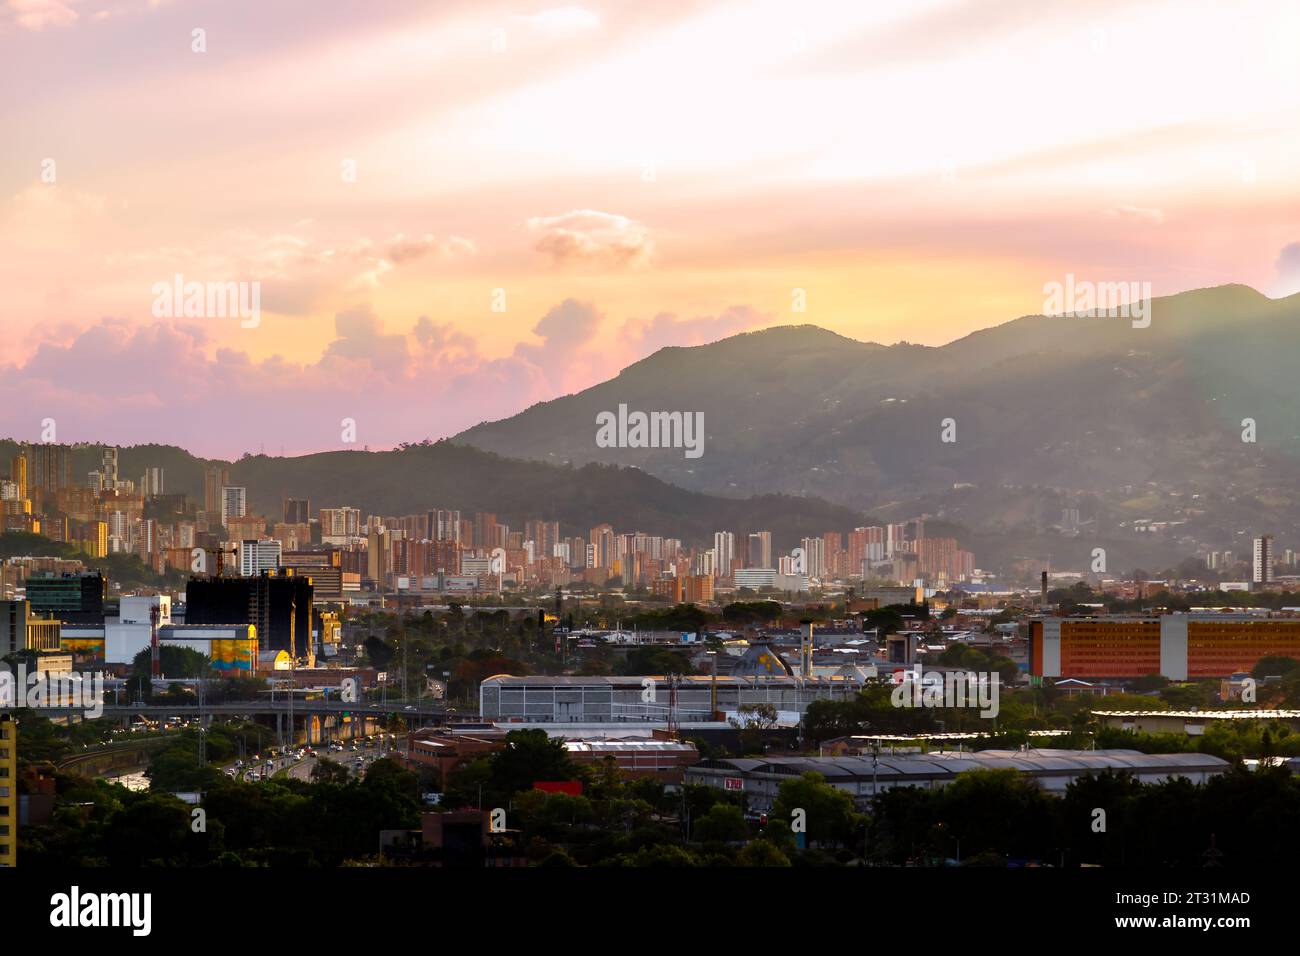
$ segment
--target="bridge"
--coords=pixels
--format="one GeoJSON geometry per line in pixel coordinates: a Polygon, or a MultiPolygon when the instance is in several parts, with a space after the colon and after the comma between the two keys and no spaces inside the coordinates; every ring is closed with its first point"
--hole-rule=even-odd
{"type": "MultiPolygon", "coordinates": [[[[351,703],[336,700],[310,699],[311,700],[242,701],[205,704],[200,707],[197,702],[175,703],[104,703],[100,717],[125,722],[137,717],[152,720],[199,718],[206,724],[213,718],[244,718],[271,728],[281,745],[298,743],[317,744],[333,740],[347,740],[383,729],[382,723],[386,718],[401,717],[408,728],[445,724],[451,711],[442,703],[407,704],[402,701],[351,703]]],[[[87,718],[85,707],[43,707],[40,711],[48,717],[87,718]]]]}

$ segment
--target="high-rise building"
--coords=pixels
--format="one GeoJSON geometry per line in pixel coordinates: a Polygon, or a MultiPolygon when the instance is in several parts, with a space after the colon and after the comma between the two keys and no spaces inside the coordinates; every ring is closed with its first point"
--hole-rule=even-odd
{"type": "Polygon", "coordinates": [[[608,524],[601,524],[589,530],[589,540],[594,549],[594,563],[588,562],[588,567],[610,568],[616,559],[615,548],[616,537],[612,526],[608,524]]]}
{"type": "Polygon", "coordinates": [[[459,544],[464,542],[462,536],[462,522],[460,510],[445,510],[439,509],[434,512],[431,530],[433,540],[440,541],[451,541],[459,544]]]}
{"type": "Polygon", "coordinates": [[[1274,568],[1273,539],[1272,535],[1263,535],[1254,539],[1253,546],[1252,582],[1257,585],[1268,585],[1274,581],[1274,568]]]}
{"type": "Polygon", "coordinates": [[[311,506],[310,499],[285,498],[283,502],[283,523],[294,525],[309,525],[311,518],[311,506]]]}
{"type": "Polygon", "coordinates": [[[228,486],[221,488],[220,510],[222,523],[224,527],[228,519],[244,517],[247,512],[246,488],[228,486]]]}
{"type": "Polygon", "coordinates": [[[772,560],[772,540],[770,531],[761,531],[748,534],[747,563],[750,568],[763,569],[770,569],[774,567],[772,560]]]}
{"type": "Polygon", "coordinates": [[[246,577],[258,575],[265,571],[274,571],[279,568],[281,562],[282,546],[280,541],[272,539],[259,539],[255,540],[241,540],[239,547],[239,558],[240,574],[246,577]]]}
{"type": "Polygon", "coordinates": [[[25,453],[20,453],[11,460],[11,479],[17,486],[17,500],[27,499],[28,495],[28,459],[25,453]]]}
{"type": "Polygon", "coordinates": [[[119,450],[112,446],[101,446],[101,465],[100,469],[107,489],[112,490],[116,488],[119,477],[119,450]]]}
{"type": "Polygon", "coordinates": [[[48,443],[28,445],[26,452],[27,457],[33,464],[31,480],[31,486],[35,493],[41,496],[54,496],[58,491],[71,487],[71,448],[67,445],[48,443]]]}
{"type": "Polygon", "coordinates": [[[320,527],[321,543],[328,545],[348,545],[357,543],[362,536],[361,525],[361,514],[359,509],[348,507],[324,508],[320,510],[320,527]]]}
{"type": "Polygon", "coordinates": [[[294,650],[299,657],[306,656],[311,646],[311,622],[314,589],[309,577],[292,574],[263,574],[253,577],[191,577],[186,586],[186,624],[255,624],[260,650],[294,650]]]}
{"type": "Polygon", "coordinates": [[[822,578],[825,574],[825,543],[824,538],[818,537],[816,538],[802,538],[800,546],[804,552],[804,568],[801,570],[796,567],[793,573],[801,573],[806,574],[811,578],[822,578]]]}
{"type": "Polygon", "coordinates": [[[714,572],[717,576],[724,577],[730,575],[735,557],[735,538],[733,533],[728,531],[715,532],[714,539],[714,572]]]}
{"type": "Polygon", "coordinates": [[[205,469],[204,478],[204,511],[211,513],[220,512],[222,505],[222,489],[229,485],[229,469],[222,465],[210,465],[205,469]]]}
{"type": "Polygon", "coordinates": [[[370,530],[368,537],[367,568],[367,576],[375,583],[374,587],[382,587],[390,570],[391,560],[390,552],[392,539],[391,532],[385,529],[370,530]]]}
{"type": "Polygon", "coordinates": [[[906,550],[906,526],[901,523],[892,523],[885,526],[886,538],[885,557],[892,557],[898,552],[906,550]]]}
{"type": "Polygon", "coordinates": [[[149,466],[141,477],[140,486],[141,493],[147,497],[161,496],[165,493],[164,486],[164,472],[161,466],[149,466]]]}
{"type": "Polygon", "coordinates": [[[472,545],[478,548],[492,548],[497,546],[497,525],[495,513],[476,513],[474,517],[474,538],[472,545]]]}

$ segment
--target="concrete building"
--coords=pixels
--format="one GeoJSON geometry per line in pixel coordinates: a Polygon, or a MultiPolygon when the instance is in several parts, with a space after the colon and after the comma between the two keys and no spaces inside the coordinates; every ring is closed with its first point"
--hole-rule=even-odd
{"type": "Polygon", "coordinates": [[[281,566],[282,542],[272,539],[242,540],[239,545],[239,559],[240,575],[247,577],[257,576],[265,571],[275,571],[281,566]]]}
{"type": "Polygon", "coordinates": [[[60,650],[61,622],[56,618],[35,613],[27,600],[0,600],[0,658],[25,650],[41,652],[60,650]]]}
{"type": "Polygon", "coordinates": [[[118,620],[122,623],[135,623],[150,624],[152,620],[152,609],[156,606],[159,610],[159,625],[167,625],[172,623],[172,604],[171,597],[167,595],[130,595],[120,598],[118,620]]]}
{"type": "Polygon", "coordinates": [[[736,588],[748,588],[756,590],[764,588],[773,588],[777,587],[778,574],[776,569],[764,567],[753,567],[749,568],[737,569],[733,571],[733,582],[736,588]]]}
{"type": "Polygon", "coordinates": [[[152,632],[150,623],[122,622],[115,618],[98,625],[64,625],[61,636],[61,649],[77,657],[101,660],[107,663],[130,664],[139,652],[151,646],[152,632]]]}

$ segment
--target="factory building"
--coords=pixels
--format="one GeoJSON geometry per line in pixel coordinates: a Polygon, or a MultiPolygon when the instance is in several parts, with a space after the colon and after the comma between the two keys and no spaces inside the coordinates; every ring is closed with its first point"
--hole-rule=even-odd
{"type": "MultiPolygon", "coordinates": [[[[187,647],[208,656],[213,670],[251,673],[258,668],[259,649],[256,625],[242,624],[212,625],[161,625],[158,630],[160,645],[173,645],[187,647]]],[[[152,641],[152,627],[149,623],[125,622],[114,619],[97,626],[72,625],[63,627],[60,649],[77,657],[102,661],[109,664],[131,664],[139,653],[150,648],[152,641]]]]}
{"type": "Polygon", "coordinates": [[[673,688],[665,676],[582,677],[574,676],[493,676],[480,684],[480,714],[485,721],[525,721],[535,723],[575,723],[602,724],[626,721],[666,722],[671,707],[673,718],[679,722],[715,721],[720,713],[735,712],[745,705],[770,704],[780,713],[798,716],[813,700],[850,698],[861,688],[857,681],[832,677],[807,680],[789,677],[783,665],[778,676],[680,676],[673,688]]]}

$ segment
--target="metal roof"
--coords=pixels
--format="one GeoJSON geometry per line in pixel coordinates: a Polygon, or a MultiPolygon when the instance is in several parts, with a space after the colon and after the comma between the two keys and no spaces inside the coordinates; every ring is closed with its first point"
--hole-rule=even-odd
{"type": "Polygon", "coordinates": [[[1109,769],[1148,772],[1164,770],[1226,770],[1230,764],[1220,758],[1202,753],[1146,754],[1131,750],[1105,750],[1073,751],[1048,749],[1040,750],[1029,749],[1021,751],[950,752],[910,755],[883,754],[875,761],[870,757],[838,756],[796,756],[759,759],[722,758],[703,761],[698,767],[706,769],[732,769],[739,772],[799,775],[808,772],[820,773],[829,779],[862,778],[950,777],[962,772],[985,769],[1010,769],[1033,775],[1077,775],[1109,769]]]}

